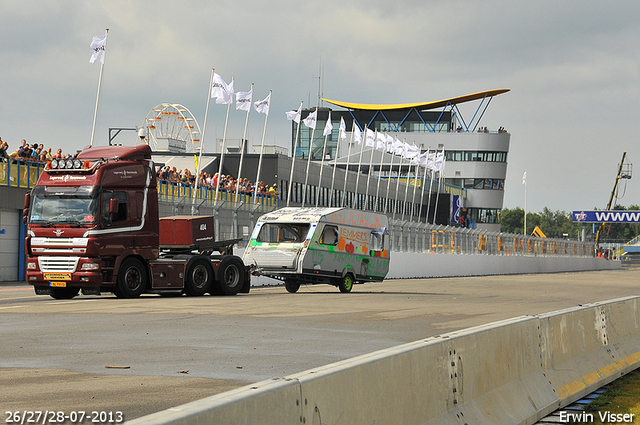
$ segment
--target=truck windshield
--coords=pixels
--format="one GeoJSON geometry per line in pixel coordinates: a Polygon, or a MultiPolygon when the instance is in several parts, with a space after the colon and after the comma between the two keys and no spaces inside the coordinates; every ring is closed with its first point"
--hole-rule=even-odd
{"type": "Polygon", "coordinates": [[[256,239],[257,242],[276,243],[288,242],[289,243],[300,243],[304,242],[310,227],[310,223],[264,223],[256,239]]]}
{"type": "Polygon", "coordinates": [[[33,193],[33,200],[30,212],[30,222],[36,224],[67,224],[88,225],[96,223],[98,201],[96,196],[97,192],[90,187],[66,187],[50,188],[36,187],[33,193]]]}

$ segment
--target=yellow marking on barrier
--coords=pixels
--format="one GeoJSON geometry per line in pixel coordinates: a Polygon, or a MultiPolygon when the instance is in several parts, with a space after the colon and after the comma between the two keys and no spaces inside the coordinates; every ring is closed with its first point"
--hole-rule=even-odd
{"type": "Polygon", "coordinates": [[[583,376],[577,380],[566,384],[556,389],[556,392],[561,399],[566,398],[584,389],[588,386],[597,382],[600,378],[610,376],[614,373],[617,372],[630,365],[640,362],[640,351],[633,354],[590,373],[583,376]]]}

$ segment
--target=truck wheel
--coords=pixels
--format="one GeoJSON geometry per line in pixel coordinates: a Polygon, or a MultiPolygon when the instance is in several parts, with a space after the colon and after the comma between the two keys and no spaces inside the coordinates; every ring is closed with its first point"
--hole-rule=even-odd
{"type": "Polygon", "coordinates": [[[188,296],[201,296],[210,291],[213,278],[213,271],[209,261],[202,258],[200,258],[193,261],[188,270],[185,286],[185,291],[188,296]]]}
{"type": "Polygon", "coordinates": [[[51,297],[55,299],[71,299],[78,295],[79,291],[79,288],[68,287],[64,288],[51,288],[51,297]]]}
{"type": "Polygon", "coordinates": [[[141,261],[135,258],[128,258],[120,265],[116,287],[114,293],[119,298],[134,298],[139,297],[146,288],[147,282],[147,275],[146,270],[141,261]]]}
{"type": "Polygon", "coordinates": [[[285,279],[285,289],[290,293],[295,293],[299,290],[300,286],[300,282],[294,279],[285,279]]]}
{"type": "Polygon", "coordinates": [[[235,295],[242,289],[244,282],[244,266],[242,262],[238,257],[229,256],[224,257],[219,267],[219,285],[225,295],[235,295]]]}
{"type": "Polygon", "coordinates": [[[339,285],[340,292],[344,293],[348,293],[351,292],[354,283],[353,276],[348,273],[343,276],[343,277],[340,282],[339,285]]]}

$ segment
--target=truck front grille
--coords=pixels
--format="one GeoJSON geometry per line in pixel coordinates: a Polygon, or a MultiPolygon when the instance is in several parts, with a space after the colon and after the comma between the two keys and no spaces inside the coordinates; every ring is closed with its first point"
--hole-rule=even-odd
{"type": "Polygon", "coordinates": [[[42,272],[67,272],[71,273],[76,271],[76,268],[80,257],[64,256],[57,257],[45,256],[39,256],[38,259],[39,267],[42,272]]]}

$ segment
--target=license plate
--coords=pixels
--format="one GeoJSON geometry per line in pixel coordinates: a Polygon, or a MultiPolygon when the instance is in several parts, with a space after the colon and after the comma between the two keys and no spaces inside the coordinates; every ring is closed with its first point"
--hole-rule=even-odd
{"type": "Polygon", "coordinates": [[[66,281],[70,281],[71,279],[71,273],[44,273],[44,279],[47,280],[66,281]]]}
{"type": "Polygon", "coordinates": [[[50,284],[51,287],[66,287],[66,282],[64,281],[52,281],[50,284]]]}

